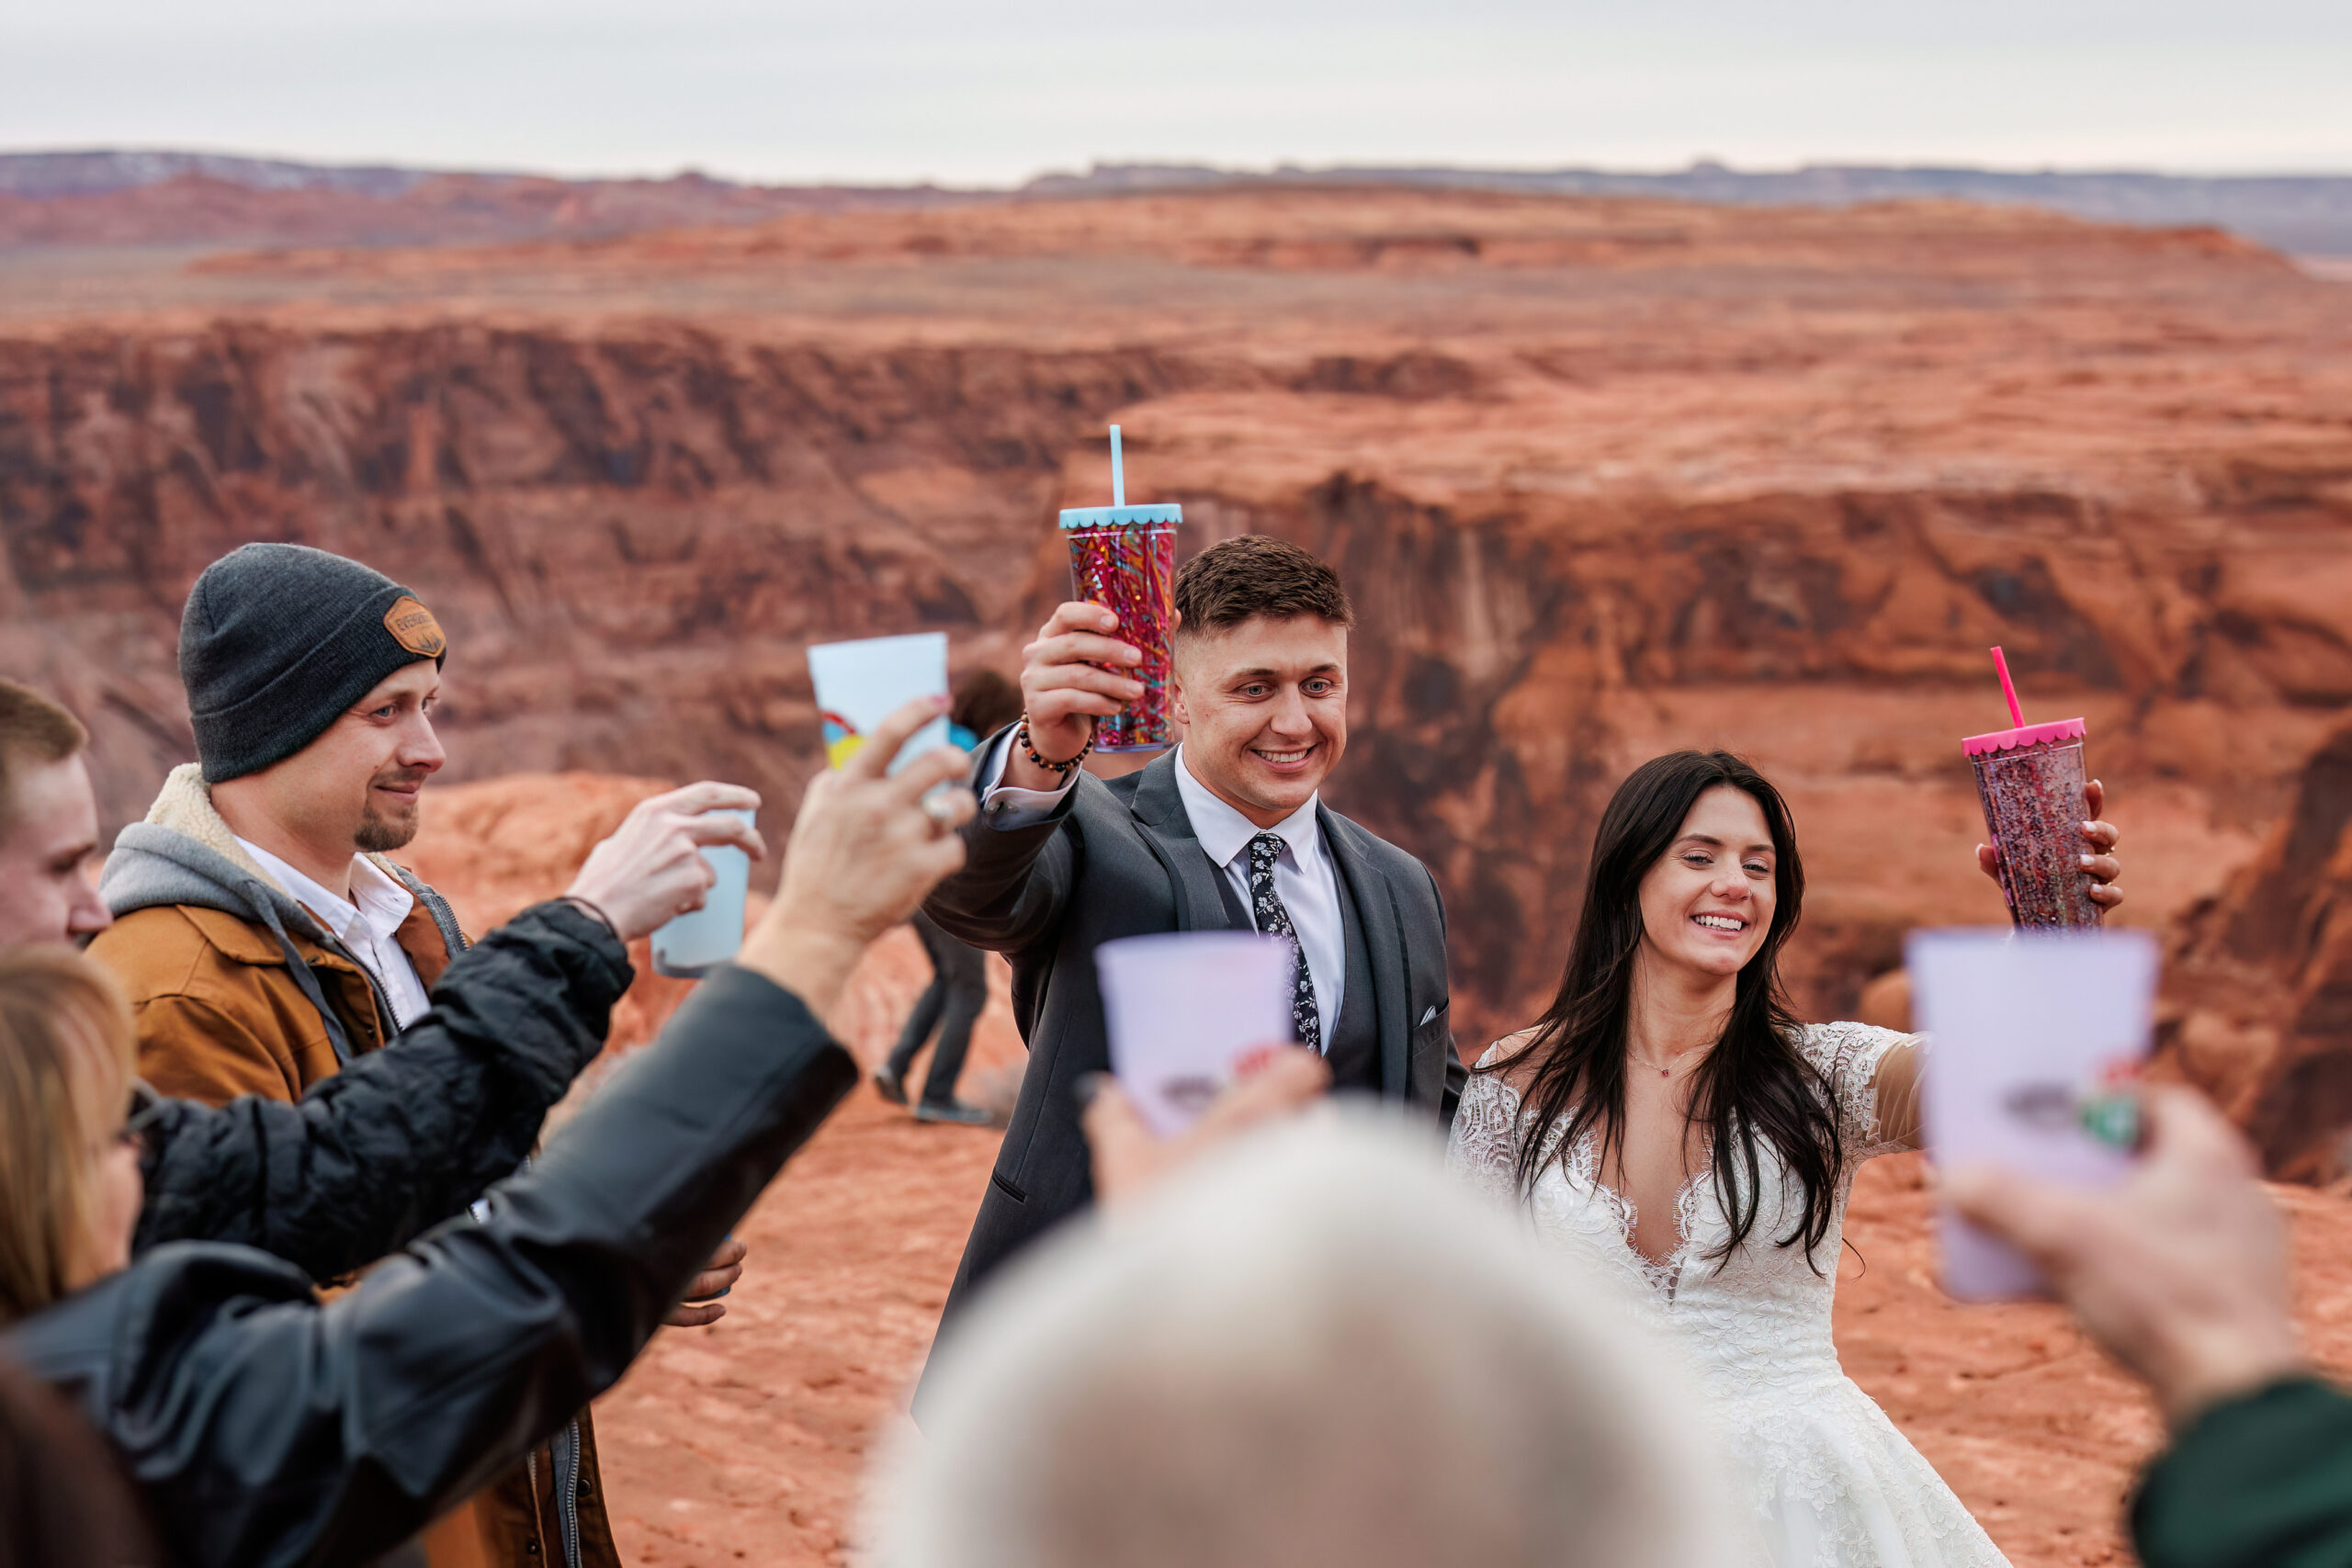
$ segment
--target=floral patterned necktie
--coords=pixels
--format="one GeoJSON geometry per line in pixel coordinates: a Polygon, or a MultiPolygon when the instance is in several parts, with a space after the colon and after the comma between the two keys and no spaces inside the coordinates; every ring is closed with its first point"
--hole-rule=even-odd
{"type": "Polygon", "coordinates": [[[1279,835],[1270,831],[1256,834],[1250,842],[1250,886],[1255,919],[1260,931],[1280,935],[1289,942],[1294,953],[1295,972],[1292,1014],[1295,1041],[1320,1054],[1322,1046],[1319,1015],[1312,976],[1287,908],[1275,890],[1272,872],[1285,843],[1279,835]]]}

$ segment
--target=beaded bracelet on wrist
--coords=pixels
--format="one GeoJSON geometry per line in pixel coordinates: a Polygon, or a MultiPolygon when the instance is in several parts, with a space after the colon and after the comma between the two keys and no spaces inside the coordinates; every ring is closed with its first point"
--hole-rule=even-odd
{"type": "Polygon", "coordinates": [[[1031,738],[1028,716],[1024,713],[1012,740],[1032,763],[1043,769],[1061,774],[1065,779],[1082,763],[1093,750],[1093,738],[1091,732],[1080,752],[1066,761],[1057,761],[1045,759],[1036,750],[1031,738]]]}

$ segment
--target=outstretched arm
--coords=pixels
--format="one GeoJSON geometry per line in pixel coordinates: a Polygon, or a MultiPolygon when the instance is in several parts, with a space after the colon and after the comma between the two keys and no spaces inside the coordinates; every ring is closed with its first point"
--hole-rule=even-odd
{"type": "Polygon", "coordinates": [[[2174,1432],[2173,1446],[2152,1464],[2130,1509],[2134,1547],[2149,1568],[2261,1563],[2267,1568],[2318,1568],[2352,1561],[2352,1398],[2310,1375],[2291,1312],[2287,1225],[2260,1183],[2253,1151],[2212,1106],[2183,1089],[2148,1089],[2143,1104],[2148,1134],[2143,1160],[2119,1187],[2088,1192],[1986,1166],[1948,1171],[1945,1189],[1962,1214],[2028,1253],[2091,1337],[2149,1386],[2174,1432]]]}
{"type": "Polygon", "coordinates": [[[602,919],[560,900],[528,909],[453,962],[434,991],[434,1007],[390,1047],[368,1053],[292,1103],[250,1094],[218,1108],[179,1100],[162,1107],[145,1133],[146,1200],[133,1243],[137,1252],[174,1240],[211,1240],[259,1247],[324,1281],[350,1273],[462,1210],[528,1156],[549,1109],[604,1044],[611,1010],[633,976],[624,946],[602,919]]]}
{"type": "Polygon", "coordinates": [[[290,1104],[271,1094],[243,1096],[219,1106],[175,1100],[160,1107],[144,1132],[146,1198],[134,1250],[173,1240],[212,1240],[260,1247],[324,1281],[350,1273],[462,1210],[530,1155],[548,1111],[605,1044],[612,1008],[633,979],[625,943],[703,901],[712,877],[700,847],[724,841],[762,856],[765,848],[750,826],[718,809],[756,809],[760,797],[739,787],[705,782],[641,801],[592,853],[565,899],[534,907],[454,960],[433,990],[433,1008],[385,1049],[367,1054],[290,1104]]]}
{"type": "Polygon", "coordinates": [[[1878,1140],[1899,1150],[1917,1150],[1925,1145],[1919,1097],[1925,1061],[1925,1043],[1916,1035],[1888,1049],[1882,1057],[1874,1078],[1874,1103],[1878,1140]]]}
{"type": "Polygon", "coordinates": [[[1041,940],[1057,925],[1077,881],[1075,847],[1066,827],[1080,781],[1058,798],[1046,815],[1006,828],[992,825],[1006,819],[1004,796],[988,787],[995,761],[1010,736],[985,744],[975,756],[974,794],[982,799],[976,818],[961,830],[967,851],[964,867],[935,888],[922,908],[944,931],[972,946],[999,953],[1015,953],[1041,940]]]}
{"type": "Polygon", "coordinates": [[[487,1219],[447,1224],[370,1269],[354,1289],[321,1307],[299,1275],[248,1250],[185,1245],[163,1247],[12,1335],[7,1350],[76,1398],[126,1461],[161,1528],[192,1568],[284,1568],[322,1562],[373,1562],[522,1456],[618,1378],[758,1191],[857,1080],[856,1066],[799,999],[751,971],[727,968],[703,982],[654,1046],[583,1110],[529,1171],[491,1189],[487,1219]]]}

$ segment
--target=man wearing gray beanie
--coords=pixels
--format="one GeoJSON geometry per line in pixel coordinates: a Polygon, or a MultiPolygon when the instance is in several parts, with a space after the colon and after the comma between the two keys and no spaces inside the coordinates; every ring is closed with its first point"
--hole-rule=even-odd
{"type": "MultiPolygon", "coordinates": [[[[99,885],[116,921],[88,949],[125,986],[135,1012],[141,1077],[166,1095],[220,1105],[247,1093],[291,1101],[359,1055],[386,1046],[432,1007],[427,993],[467,943],[446,900],[387,855],[415,837],[423,785],[446,760],[431,718],[448,642],[417,594],[362,564],[305,546],[252,543],[217,560],[199,576],[184,610],[178,653],[199,761],[175,769],[145,819],[122,830],[99,885]]],[[[500,1479],[426,1537],[433,1560],[528,1568],[618,1568],[585,1413],[525,1466],[500,1479]]],[[[684,812],[758,806],[752,792],[706,783],[664,798],[684,812]]],[[[733,816],[698,816],[692,838],[760,850],[752,829],[733,816]]],[[[742,1251],[730,1244],[690,1294],[711,1295],[732,1282],[742,1251]]],[[[613,919],[616,898],[604,897],[594,915],[625,942],[662,918],[613,919]]],[[[707,1323],[723,1308],[686,1306],[672,1322],[707,1323]]]]}
{"type": "Polygon", "coordinates": [[[184,610],[178,655],[199,761],[175,769],[144,821],[123,830],[100,885],[117,922],[90,950],[126,984],[139,1014],[141,1075],[165,1094],[220,1103],[248,1092],[290,1100],[358,1054],[381,1046],[428,1008],[427,990],[465,942],[445,900],[383,855],[414,838],[423,785],[446,760],[430,718],[447,639],[416,595],[366,566],[310,547],[254,543],[216,560],[198,580],[184,610]]]}
{"type": "Polygon", "coordinates": [[[362,564],[314,548],[285,544],[251,544],[219,559],[199,577],[184,611],[178,655],[205,781],[215,785],[261,771],[303,750],[385,678],[430,660],[436,673],[446,658],[447,641],[433,615],[408,590],[362,564]]]}

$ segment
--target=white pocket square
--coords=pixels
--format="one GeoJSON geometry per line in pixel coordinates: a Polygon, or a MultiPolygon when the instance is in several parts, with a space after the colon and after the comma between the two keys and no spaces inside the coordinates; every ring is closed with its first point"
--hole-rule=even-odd
{"type": "Polygon", "coordinates": [[[1435,1018],[1439,1010],[1433,1003],[1425,1011],[1416,1027],[1424,1025],[1435,1018]]]}

